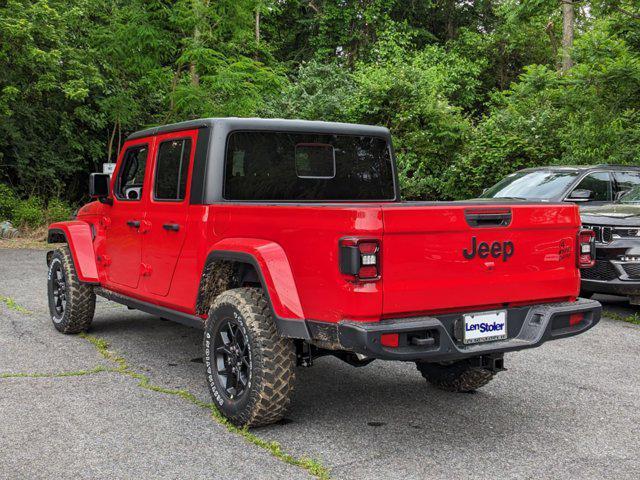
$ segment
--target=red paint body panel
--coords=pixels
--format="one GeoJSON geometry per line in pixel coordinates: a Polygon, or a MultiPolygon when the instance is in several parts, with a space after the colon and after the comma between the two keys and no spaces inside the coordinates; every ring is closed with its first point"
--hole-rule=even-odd
{"type": "Polygon", "coordinates": [[[68,221],[64,222],[53,223],[49,226],[49,230],[60,230],[64,233],[76,267],[76,272],[80,281],[84,282],[95,283],[99,282],[96,260],[92,242],[92,232],[89,224],[82,221],[68,221]]]}
{"type": "Polygon", "coordinates": [[[267,241],[279,246],[282,260],[274,264],[277,273],[270,272],[277,292],[287,293],[287,299],[299,297],[300,310],[294,302],[283,302],[292,314],[299,315],[304,312],[304,318],[334,322],[347,318],[359,320],[375,320],[380,318],[382,311],[382,282],[355,284],[339,272],[338,261],[338,247],[339,239],[346,236],[358,236],[382,239],[382,219],[380,205],[324,205],[283,205],[231,204],[227,206],[210,205],[213,222],[212,237],[218,241],[223,238],[248,239],[259,237],[261,242],[267,241]],[[286,264],[290,267],[291,277],[287,272],[286,264]]]}
{"type": "Polygon", "coordinates": [[[446,310],[476,309],[515,303],[541,303],[559,299],[567,299],[578,296],[580,279],[578,270],[575,266],[576,250],[575,233],[580,225],[577,207],[572,206],[511,205],[512,221],[508,227],[470,227],[465,218],[465,210],[468,206],[424,206],[409,205],[383,207],[385,233],[383,241],[384,317],[401,317],[446,310]],[[461,251],[471,248],[472,237],[489,245],[498,242],[511,241],[514,246],[514,254],[505,261],[502,256],[466,259],[461,251]],[[566,246],[561,258],[561,240],[566,246]]]}

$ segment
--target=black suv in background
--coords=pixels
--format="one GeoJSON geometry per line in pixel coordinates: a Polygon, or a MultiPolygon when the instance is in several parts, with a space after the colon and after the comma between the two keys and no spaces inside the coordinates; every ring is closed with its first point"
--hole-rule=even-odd
{"type": "Polygon", "coordinates": [[[640,185],[620,198],[616,203],[603,206],[584,208],[581,212],[583,226],[594,230],[596,234],[596,262],[594,267],[582,270],[581,296],[588,296],[593,293],[605,293],[629,296],[631,304],[640,305],[640,185]]]}
{"type": "Polygon", "coordinates": [[[640,183],[640,167],[630,166],[608,165],[604,164],[595,166],[551,166],[532,168],[521,170],[509,175],[483,193],[480,198],[511,198],[554,202],[563,201],[578,203],[581,207],[586,206],[603,205],[615,201],[628,191],[640,183]]]}

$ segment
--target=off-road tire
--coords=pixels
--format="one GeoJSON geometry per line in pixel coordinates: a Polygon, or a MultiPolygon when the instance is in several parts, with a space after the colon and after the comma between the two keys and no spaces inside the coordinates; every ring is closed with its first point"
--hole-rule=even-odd
{"type": "Polygon", "coordinates": [[[236,426],[258,427],[274,423],[282,419],[289,405],[294,384],[296,359],[293,341],[279,336],[272,315],[271,309],[261,289],[253,288],[238,288],[225,291],[217,297],[211,307],[205,324],[204,339],[204,361],[208,386],[214,402],[222,414],[236,426]],[[235,398],[230,398],[217,372],[216,354],[214,345],[221,329],[230,322],[239,326],[249,347],[248,385],[243,393],[235,398]]]}
{"type": "Polygon", "coordinates": [[[472,392],[485,385],[493,378],[494,373],[487,369],[472,365],[468,360],[461,361],[446,365],[435,363],[416,362],[417,368],[425,379],[435,387],[441,390],[452,392],[472,392]]]}
{"type": "Polygon", "coordinates": [[[94,317],[96,296],[91,285],[84,284],[79,281],[71,254],[68,246],[64,245],[53,251],[49,264],[47,282],[50,314],[54,325],[57,330],[66,334],[76,334],[88,330],[94,317]],[[59,268],[64,276],[66,304],[62,312],[57,311],[55,306],[53,277],[59,268]]]}

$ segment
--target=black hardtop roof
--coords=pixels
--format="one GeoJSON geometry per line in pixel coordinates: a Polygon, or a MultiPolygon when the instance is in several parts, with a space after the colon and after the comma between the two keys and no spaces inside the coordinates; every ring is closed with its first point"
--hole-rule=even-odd
{"type": "Polygon", "coordinates": [[[608,164],[589,165],[570,165],[566,166],[562,165],[556,165],[532,167],[520,170],[525,172],[532,171],[542,171],[546,170],[555,171],[576,171],[599,170],[605,169],[612,170],[630,170],[628,169],[640,170],[640,166],[616,164],[608,164]]]}
{"type": "Polygon", "coordinates": [[[390,134],[389,130],[385,127],[357,124],[318,121],[298,120],[227,117],[225,118],[204,118],[149,128],[135,132],[128,136],[127,140],[147,137],[160,134],[206,127],[224,126],[226,130],[258,130],[317,133],[326,134],[343,134],[376,136],[388,138],[390,134]]]}

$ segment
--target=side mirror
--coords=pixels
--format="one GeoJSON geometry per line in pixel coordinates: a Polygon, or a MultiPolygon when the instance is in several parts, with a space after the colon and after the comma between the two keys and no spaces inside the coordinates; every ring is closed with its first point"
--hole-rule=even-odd
{"type": "Polygon", "coordinates": [[[108,174],[98,173],[92,173],[90,176],[89,189],[89,193],[91,198],[96,199],[102,203],[111,204],[113,203],[109,197],[110,189],[110,177],[108,174]]]}
{"type": "Polygon", "coordinates": [[[591,190],[583,189],[575,189],[566,199],[573,202],[586,202],[590,200],[593,196],[593,192],[591,190]]]}
{"type": "Polygon", "coordinates": [[[615,196],[615,200],[616,202],[620,200],[623,196],[629,192],[631,190],[621,190],[617,192],[615,196]]]}

